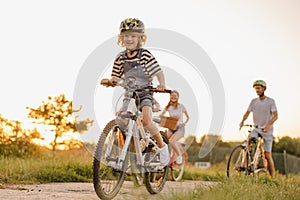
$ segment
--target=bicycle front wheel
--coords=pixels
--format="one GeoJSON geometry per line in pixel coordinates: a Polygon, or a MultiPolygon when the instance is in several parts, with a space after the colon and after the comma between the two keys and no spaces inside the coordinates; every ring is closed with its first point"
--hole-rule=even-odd
{"type": "Polygon", "coordinates": [[[97,145],[94,157],[93,168],[93,182],[95,191],[98,196],[102,199],[106,200],[114,198],[120,190],[125,178],[127,168],[128,164],[128,155],[123,162],[121,162],[121,166],[117,165],[120,156],[125,142],[125,137],[123,133],[114,120],[112,120],[106,125],[101,134],[97,145]]]}
{"type": "Polygon", "coordinates": [[[184,155],[182,155],[182,162],[179,164],[176,163],[176,161],[172,163],[170,169],[171,167],[171,176],[173,181],[180,181],[182,178],[184,172],[184,168],[185,162],[184,155]]]}
{"type": "MultiPolygon", "coordinates": [[[[146,188],[149,193],[152,194],[156,194],[160,192],[163,188],[167,179],[169,164],[162,169],[152,169],[150,168],[146,171],[144,179],[146,188]]],[[[149,145],[146,149],[146,154],[145,159],[146,161],[153,160],[152,162],[160,162],[159,160],[159,156],[153,157],[154,154],[155,156],[155,153],[152,145],[149,145]]],[[[161,133],[164,143],[168,145],[169,142],[167,137],[162,131],[161,133]]]]}
{"type": "Polygon", "coordinates": [[[227,177],[236,177],[242,175],[240,174],[246,175],[250,174],[249,173],[250,156],[246,150],[245,146],[243,145],[237,145],[232,151],[229,158],[227,165],[227,177]]]}

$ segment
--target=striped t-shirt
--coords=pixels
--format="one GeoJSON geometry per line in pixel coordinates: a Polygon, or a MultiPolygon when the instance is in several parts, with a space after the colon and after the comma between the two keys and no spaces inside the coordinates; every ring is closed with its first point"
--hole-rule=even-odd
{"type": "Polygon", "coordinates": [[[127,62],[131,62],[140,61],[139,64],[142,65],[143,69],[144,72],[146,77],[149,77],[150,80],[158,73],[162,71],[162,70],[155,58],[149,51],[145,49],[141,49],[142,53],[140,58],[138,58],[138,54],[135,56],[131,58],[128,58],[126,55],[126,50],[120,53],[115,60],[114,63],[111,76],[113,77],[120,78],[123,76],[124,72],[124,65],[125,61],[127,62]]]}

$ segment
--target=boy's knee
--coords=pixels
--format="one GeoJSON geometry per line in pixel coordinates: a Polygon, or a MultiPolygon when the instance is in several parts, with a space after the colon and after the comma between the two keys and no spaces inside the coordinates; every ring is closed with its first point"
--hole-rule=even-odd
{"type": "Polygon", "coordinates": [[[145,129],[149,131],[151,135],[155,135],[155,134],[159,133],[159,130],[155,123],[151,123],[143,127],[145,128],[145,129]]]}
{"type": "Polygon", "coordinates": [[[144,119],[142,120],[142,124],[145,128],[152,125],[151,124],[152,122],[150,120],[144,119]]]}

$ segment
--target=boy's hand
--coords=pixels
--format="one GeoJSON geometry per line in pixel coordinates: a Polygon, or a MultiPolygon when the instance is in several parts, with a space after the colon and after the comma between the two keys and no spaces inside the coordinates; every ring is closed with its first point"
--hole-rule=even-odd
{"type": "Polygon", "coordinates": [[[101,80],[100,84],[107,87],[109,86],[109,79],[105,78],[101,80]]]}
{"type": "Polygon", "coordinates": [[[100,84],[107,87],[111,86],[114,87],[115,85],[112,80],[105,78],[101,80],[100,84]]]}
{"type": "Polygon", "coordinates": [[[163,91],[165,90],[165,86],[163,85],[159,85],[155,88],[158,90],[163,91]]]}

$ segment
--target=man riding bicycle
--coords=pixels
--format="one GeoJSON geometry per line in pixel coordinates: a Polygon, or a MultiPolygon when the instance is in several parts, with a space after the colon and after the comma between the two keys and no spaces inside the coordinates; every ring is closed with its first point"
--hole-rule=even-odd
{"type": "Polygon", "coordinates": [[[241,128],[244,124],[244,122],[248,117],[251,111],[253,114],[254,128],[249,137],[257,139],[260,134],[264,140],[265,157],[267,161],[267,165],[269,173],[273,178],[275,173],[275,169],[274,164],[271,153],[273,140],[273,124],[278,118],[278,114],[275,102],[272,98],[265,96],[264,91],[265,93],[266,87],[266,82],[262,80],[258,80],[253,83],[253,87],[259,97],[252,100],[246,112],[243,116],[243,118],[240,124],[241,128]]]}

